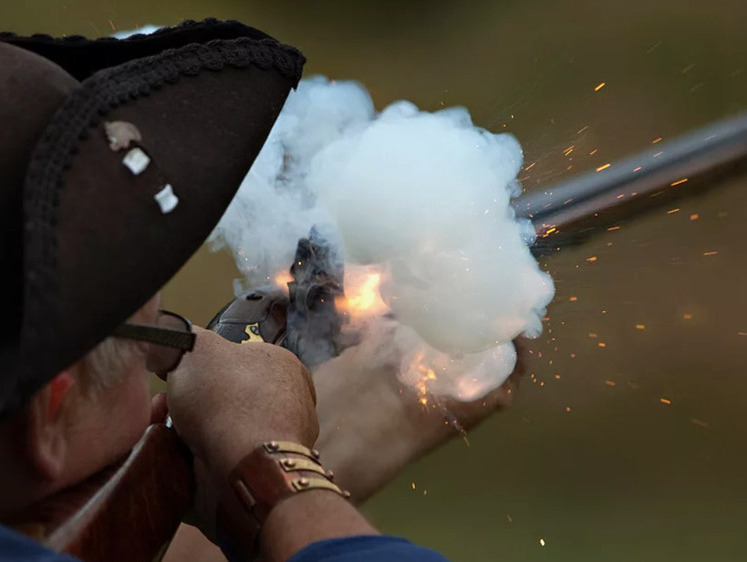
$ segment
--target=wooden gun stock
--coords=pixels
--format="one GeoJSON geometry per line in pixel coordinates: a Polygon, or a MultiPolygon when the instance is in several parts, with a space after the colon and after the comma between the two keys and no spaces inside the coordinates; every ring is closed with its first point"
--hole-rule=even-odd
{"type": "Polygon", "coordinates": [[[194,487],[191,455],[172,429],[163,424],[155,424],[150,426],[125,460],[95,475],[79,485],[56,494],[35,505],[6,524],[42,543],[53,550],[69,554],[87,562],[104,562],[160,560],[191,503],[194,487]]]}

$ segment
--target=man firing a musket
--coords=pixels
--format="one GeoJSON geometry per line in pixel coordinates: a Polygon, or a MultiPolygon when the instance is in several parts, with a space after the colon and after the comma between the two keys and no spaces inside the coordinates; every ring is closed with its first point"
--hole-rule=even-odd
{"type": "MultiPolygon", "coordinates": [[[[357,511],[314,447],[319,429],[314,385],[307,370],[289,350],[267,344],[237,345],[212,332],[195,327],[179,315],[159,310],[158,292],[197,249],[223,213],[270,130],[290,90],[298,83],[304,59],[298,51],[240,23],[211,21],[183,25],[123,41],[2,35],[0,45],[0,156],[3,272],[6,276],[5,309],[10,321],[3,327],[0,386],[1,514],[0,559],[71,560],[43,546],[49,530],[33,518],[34,506],[65,494],[129,453],[152,418],[163,419],[163,401],[151,408],[146,372],[154,372],[168,381],[168,411],[176,431],[194,457],[198,498],[191,517],[231,558],[246,559],[258,554],[267,559],[441,560],[439,555],[400,539],[381,536],[357,511]]],[[[398,457],[383,452],[384,461],[360,473],[363,483],[353,492],[361,498],[383,483],[407,460],[445,438],[441,419],[428,421],[436,429],[398,457]]],[[[141,529],[133,513],[119,513],[123,528],[113,531],[111,540],[127,546],[117,555],[134,560],[141,529]]],[[[106,558],[108,536],[76,538],[74,552],[82,558],[106,558]]],[[[346,394],[337,381],[322,383],[325,400],[346,394]]],[[[339,447],[332,464],[356,466],[355,458],[344,459],[339,447]]],[[[502,403],[498,394],[480,402],[492,408],[502,403]]],[[[484,409],[464,417],[470,424],[485,414],[484,409]]],[[[354,453],[361,459],[377,456],[370,451],[354,453]]],[[[355,474],[345,473],[339,479],[355,483],[355,474]]]]}

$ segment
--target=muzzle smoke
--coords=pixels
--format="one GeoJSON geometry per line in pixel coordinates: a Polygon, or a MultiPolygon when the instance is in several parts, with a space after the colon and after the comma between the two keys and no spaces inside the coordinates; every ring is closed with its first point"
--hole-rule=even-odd
{"type": "MultiPolygon", "coordinates": [[[[396,338],[401,360],[400,378],[414,387],[470,401],[501,385],[515,367],[516,354],[511,340],[522,334],[536,338],[542,331],[541,319],[555,291],[550,276],[540,270],[529,250],[534,234],[530,223],[517,220],[508,202],[521,191],[515,178],[522,163],[521,147],[512,135],[491,133],[473,125],[467,109],[452,108],[434,113],[421,112],[410,102],[396,102],[378,114],[367,91],[357,83],[329,81],[320,77],[304,80],[289,98],[264,147],[210,240],[214,248],[229,247],[244,278],[235,291],[266,284],[292,263],[298,239],[307,236],[312,226],[331,225],[337,231],[346,265],[346,286],[364,271],[380,275],[379,295],[398,323],[396,338]]],[[[381,307],[373,306],[369,315],[381,316],[381,307]]]]}

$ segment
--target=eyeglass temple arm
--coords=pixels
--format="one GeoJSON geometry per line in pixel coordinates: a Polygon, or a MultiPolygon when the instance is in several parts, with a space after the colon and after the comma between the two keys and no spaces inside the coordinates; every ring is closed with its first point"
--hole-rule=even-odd
{"type": "Polygon", "coordinates": [[[113,335],[146,342],[162,345],[187,351],[192,351],[195,343],[196,335],[191,332],[187,332],[165,328],[128,324],[123,324],[114,330],[113,335]]]}

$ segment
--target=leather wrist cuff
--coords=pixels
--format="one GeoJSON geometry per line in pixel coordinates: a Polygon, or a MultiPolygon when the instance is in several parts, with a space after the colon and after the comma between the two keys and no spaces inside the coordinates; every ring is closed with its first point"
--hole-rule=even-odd
{"type": "Polygon", "coordinates": [[[256,540],[262,525],[273,508],[283,500],[298,493],[311,490],[326,490],[336,493],[345,498],[350,498],[349,492],[340,489],[333,481],[334,476],[332,472],[324,469],[320,463],[318,452],[295,443],[283,441],[270,441],[263,444],[244,457],[232,471],[229,477],[229,486],[219,507],[218,522],[223,535],[226,531],[242,544],[242,551],[247,552],[256,550],[256,540]]]}

